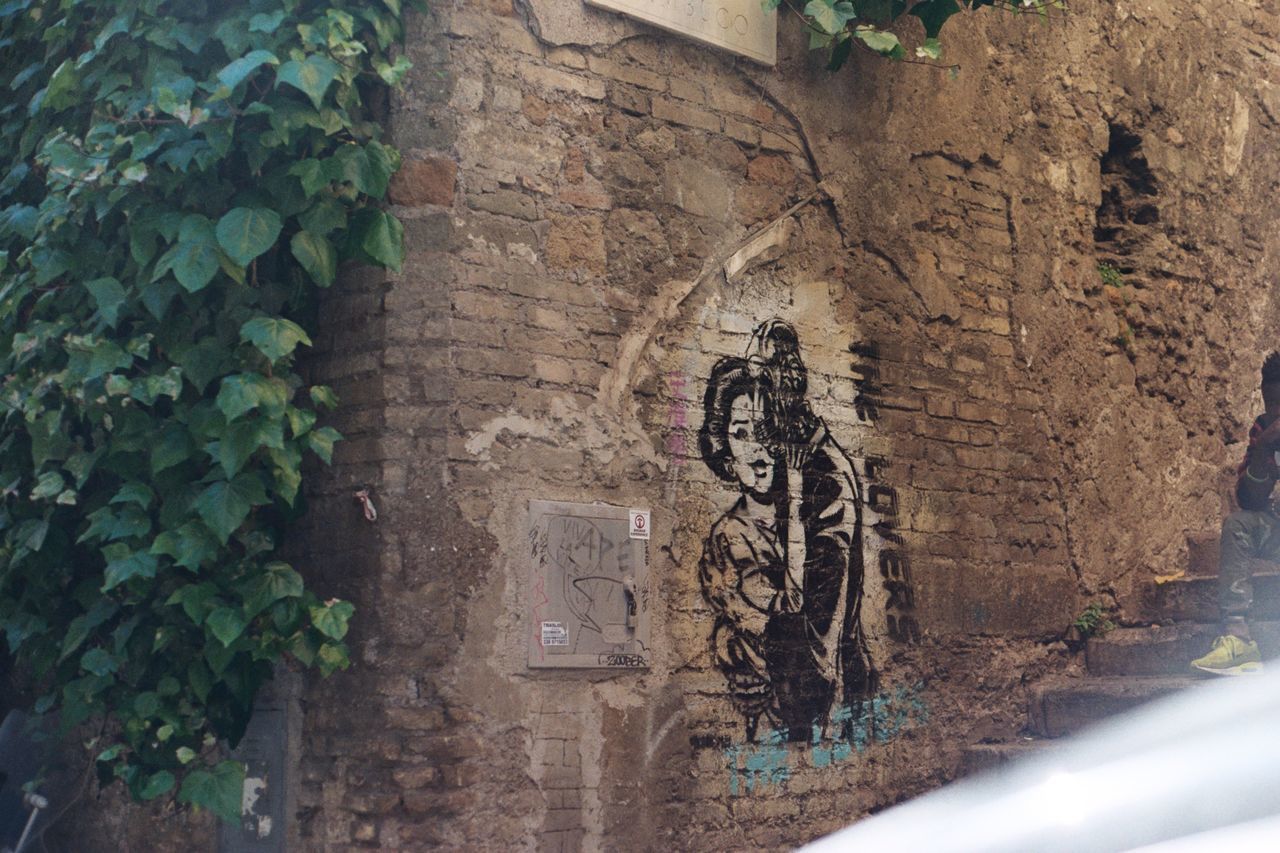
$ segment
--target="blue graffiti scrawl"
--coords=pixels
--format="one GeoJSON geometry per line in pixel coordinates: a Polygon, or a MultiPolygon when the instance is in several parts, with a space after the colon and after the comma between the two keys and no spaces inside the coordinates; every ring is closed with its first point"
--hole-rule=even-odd
{"type": "Polygon", "coordinates": [[[863,703],[857,712],[845,705],[832,713],[826,733],[816,724],[804,748],[797,749],[789,731],[775,729],[765,732],[756,742],[730,746],[724,753],[729,776],[729,793],[734,796],[785,784],[791,777],[793,759],[803,762],[805,754],[812,767],[821,769],[840,763],[876,744],[885,744],[903,732],[927,723],[928,710],[923,698],[923,683],[917,684],[878,694],[863,703]]]}

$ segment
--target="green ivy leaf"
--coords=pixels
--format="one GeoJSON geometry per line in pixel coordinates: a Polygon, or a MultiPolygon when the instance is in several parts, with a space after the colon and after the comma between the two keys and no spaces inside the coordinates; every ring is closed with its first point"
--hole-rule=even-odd
{"type": "Polygon", "coordinates": [[[86,282],[85,286],[96,303],[99,313],[108,327],[114,328],[117,324],[121,307],[126,303],[127,294],[124,288],[118,280],[112,277],[105,277],[86,282]]]}
{"type": "Polygon", "coordinates": [[[375,210],[362,224],[362,228],[359,233],[360,247],[376,262],[396,272],[401,270],[404,255],[403,240],[403,226],[395,217],[385,211],[375,210]]]}
{"type": "Polygon", "coordinates": [[[170,556],[178,566],[194,571],[199,569],[202,564],[213,559],[217,555],[219,543],[203,524],[193,521],[174,529],[162,531],[155,539],[150,550],[152,554],[170,556]]]}
{"type": "Polygon", "coordinates": [[[180,605],[187,616],[194,624],[203,625],[207,617],[213,608],[210,602],[215,597],[217,590],[211,583],[201,583],[199,584],[187,584],[177,589],[165,602],[166,606],[180,605]]]}
{"type": "Polygon", "coordinates": [[[937,38],[926,38],[922,44],[916,48],[916,56],[922,58],[937,60],[941,60],[941,45],[937,38]]]}
{"type": "Polygon", "coordinates": [[[230,647],[235,640],[239,638],[249,622],[240,610],[221,606],[210,613],[204,622],[212,634],[226,647],[230,647]]]}
{"type": "Polygon", "coordinates": [[[240,331],[240,340],[252,344],[273,363],[292,353],[299,343],[310,346],[312,342],[303,329],[295,323],[287,319],[271,317],[256,317],[242,324],[240,331]]]}
{"type": "Polygon", "coordinates": [[[324,56],[313,54],[302,61],[290,61],[281,66],[277,72],[277,81],[294,87],[304,92],[318,111],[321,107],[323,98],[329,87],[340,71],[338,64],[324,56]]]}
{"type": "Polygon", "coordinates": [[[329,186],[330,181],[325,169],[319,160],[312,158],[308,158],[297,163],[290,167],[288,174],[298,177],[305,195],[310,198],[329,186]]]}
{"type": "Polygon", "coordinates": [[[177,349],[174,354],[174,360],[181,368],[184,375],[199,392],[203,393],[204,388],[215,378],[221,375],[228,360],[227,349],[214,338],[205,338],[188,347],[177,349]]]}
{"type": "Polygon", "coordinates": [[[859,26],[854,29],[854,36],[873,50],[887,57],[899,59],[905,55],[905,50],[894,33],[881,31],[869,26],[859,26]]]}
{"type": "Polygon", "coordinates": [[[57,67],[51,76],[43,98],[42,107],[48,110],[60,110],[75,104],[79,81],[74,61],[68,58],[57,67]]]}
{"type": "Polygon", "coordinates": [[[220,763],[210,770],[200,769],[191,770],[183,781],[178,797],[179,801],[206,808],[229,823],[239,823],[245,772],[244,765],[239,762],[228,760],[220,763]]]}
{"type": "Polygon", "coordinates": [[[163,770],[149,776],[139,793],[140,798],[145,801],[152,800],[167,793],[173,789],[176,780],[171,772],[163,770]]]}
{"type": "Polygon", "coordinates": [[[135,504],[145,510],[149,507],[154,498],[154,493],[150,487],[141,482],[130,482],[121,487],[111,499],[109,503],[114,504],[130,503],[135,504]]]}
{"type": "Polygon", "coordinates": [[[70,622],[61,647],[61,653],[57,661],[64,660],[83,644],[93,630],[107,621],[119,610],[115,601],[106,597],[99,597],[85,614],[76,617],[70,622]]]}
{"type": "Polygon", "coordinates": [[[347,601],[334,601],[321,607],[314,607],[309,610],[313,626],[324,635],[336,640],[341,640],[346,634],[348,630],[348,622],[354,611],[354,606],[347,601]]]}
{"type": "Polygon", "coordinates": [[[298,231],[291,240],[291,251],[293,255],[317,284],[323,287],[327,287],[332,284],[336,277],[337,255],[335,248],[325,237],[308,231],[298,231]]]}
{"type": "Polygon", "coordinates": [[[308,433],[305,437],[308,448],[327,464],[331,464],[333,447],[337,441],[341,439],[340,432],[330,427],[323,427],[308,433]]]}
{"type": "Polygon", "coordinates": [[[270,249],[275,242],[282,228],[281,218],[275,211],[265,208],[251,208],[239,207],[232,210],[219,219],[216,228],[217,242],[230,258],[242,266],[247,266],[250,262],[270,249]]]}
{"type": "Polygon", "coordinates": [[[321,385],[310,387],[309,394],[314,404],[325,407],[331,410],[337,407],[339,401],[336,395],[330,387],[321,385]]]}
{"type": "Polygon", "coordinates": [[[283,448],[283,429],[279,422],[260,419],[252,419],[238,422],[230,425],[221,439],[217,442],[218,448],[216,455],[226,477],[233,478],[256,451],[263,447],[278,449],[283,448]]]}
{"type": "Polygon", "coordinates": [[[186,461],[192,456],[195,450],[195,445],[186,427],[179,423],[172,423],[165,427],[158,440],[152,444],[150,456],[150,467],[153,475],[186,461]]]}
{"type": "Polygon", "coordinates": [[[287,398],[287,388],[279,379],[269,379],[259,374],[235,374],[224,379],[215,403],[229,422],[258,407],[268,418],[277,418],[283,416],[287,398]]]}
{"type": "Polygon", "coordinates": [[[255,50],[231,62],[217,73],[217,78],[220,84],[230,89],[234,89],[254,71],[264,65],[279,66],[279,60],[272,52],[265,50],[255,50]]]}
{"type": "Polygon", "coordinates": [[[77,544],[88,542],[97,542],[106,543],[117,540],[145,536],[151,529],[151,521],[148,515],[137,507],[126,507],[118,513],[109,507],[103,507],[87,515],[90,523],[87,530],[76,540],[77,544]]]}
{"type": "Polygon", "coordinates": [[[134,578],[154,578],[158,565],[156,557],[144,551],[135,551],[124,543],[113,543],[102,548],[102,553],[107,561],[105,580],[101,590],[106,592],[134,578]]]}
{"type": "Polygon", "coordinates": [[[350,664],[349,658],[345,646],[339,643],[325,643],[320,647],[316,656],[317,662],[322,674],[327,676],[340,669],[346,669],[350,664]]]}
{"type": "Polygon", "coordinates": [[[279,27],[284,18],[285,14],[284,10],[278,10],[272,13],[261,13],[253,15],[250,19],[249,28],[249,32],[259,32],[267,34],[273,34],[279,27]]]}
{"type": "Polygon", "coordinates": [[[42,473],[30,495],[32,500],[46,500],[59,494],[67,486],[60,473],[53,471],[42,473]]]}
{"type": "Polygon", "coordinates": [[[183,221],[178,243],[163,254],[156,266],[152,281],[157,281],[170,270],[183,288],[192,293],[200,291],[212,281],[220,266],[215,235],[209,221],[204,217],[192,214],[183,221]]]}
{"type": "Polygon", "coordinates": [[[911,7],[907,14],[918,17],[924,26],[926,37],[932,39],[936,39],[942,27],[951,16],[960,12],[961,7],[957,0],[921,0],[911,7]]]}
{"type": "Polygon", "coordinates": [[[117,671],[119,663],[115,658],[102,648],[94,648],[85,653],[81,658],[80,663],[81,668],[92,674],[100,676],[110,675],[117,671]]]}
{"type": "Polygon", "coordinates": [[[268,564],[263,572],[253,583],[250,591],[245,600],[245,609],[247,614],[251,619],[281,599],[301,596],[305,590],[302,577],[285,562],[273,562],[268,564]]]}
{"type": "Polygon", "coordinates": [[[803,13],[814,21],[827,35],[834,35],[843,30],[848,21],[856,17],[856,13],[849,2],[833,2],[833,0],[809,0],[804,9],[803,13]]]}
{"type": "Polygon", "coordinates": [[[208,486],[195,501],[195,508],[200,517],[208,526],[221,543],[225,544],[233,533],[246,519],[253,506],[268,503],[261,481],[253,473],[243,473],[230,482],[218,481],[208,486]]]}

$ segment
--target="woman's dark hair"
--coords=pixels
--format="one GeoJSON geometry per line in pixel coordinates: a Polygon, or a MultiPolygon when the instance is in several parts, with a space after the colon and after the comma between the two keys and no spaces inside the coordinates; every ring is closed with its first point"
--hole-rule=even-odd
{"type": "Polygon", "coordinates": [[[1280,383],[1280,352],[1272,352],[1265,358],[1261,371],[1261,384],[1266,385],[1280,383]]]}
{"type": "Polygon", "coordinates": [[[697,439],[703,461],[719,478],[728,482],[736,482],[737,478],[733,470],[732,455],[727,439],[728,425],[733,401],[742,395],[758,395],[764,402],[766,423],[771,422],[772,398],[771,384],[767,374],[757,369],[745,358],[726,357],[716,363],[707,382],[704,398],[704,419],[697,439]]]}
{"type": "Polygon", "coordinates": [[[818,427],[819,420],[813,412],[807,399],[807,369],[800,355],[799,338],[793,327],[777,318],[760,324],[753,332],[751,352],[763,360],[774,390],[774,416],[777,438],[787,445],[805,445],[818,427]]]}

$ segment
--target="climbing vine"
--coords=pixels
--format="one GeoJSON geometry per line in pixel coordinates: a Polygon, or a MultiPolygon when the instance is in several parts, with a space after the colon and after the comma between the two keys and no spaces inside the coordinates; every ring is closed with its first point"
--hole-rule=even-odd
{"type": "MultiPolygon", "coordinates": [[[[842,67],[856,46],[873,53],[896,60],[908,60],[907,51],[890,27],[907,15],[918,19],[923,26],[925,38],[915,49],[915,61],[931,64],[942,59],[942,45],[938,37],[943,26],[951,17],[965,10],[976,10],[987,6],[1014,13],[1033,13],[1046,20],[1052,10],[1065,10],[1065,0],[901,0],[810,0],[802,7],[794,0],[765,0],[766,9],[784,7],[786,11],[801,18],[808,29],[810,49],[828,51],[828,69],[834,71],[842,67]]],[[[943,66],[955,71],[957,66],[943,66]]]]}
{"type": "Polygon", "coordinates": [[[301,512],[301,471],[307,455],[328,462],[339,435],[317,419],[337,402],[330,388],[306,384],[294,367],[300,347],[308,347],[316,297],[346,260],[400,268],[402,225],[379,206],[400,155],[380,140],[371,109],[410,67],[393,49],[402,36],[401,0],[0,0],[0,548],[0,634],[41,714],[55,715],[64,729],[85,733],[101,781],[121,780],[138,800],[172,796],[234,819],[240,808],[242,768],[220,751],[243,734],[257,689],[286,657],[327,674],[349,664],[344,638],[353,609],[347,601],[321,600],[278,554],[282,529],[301,512]]]}

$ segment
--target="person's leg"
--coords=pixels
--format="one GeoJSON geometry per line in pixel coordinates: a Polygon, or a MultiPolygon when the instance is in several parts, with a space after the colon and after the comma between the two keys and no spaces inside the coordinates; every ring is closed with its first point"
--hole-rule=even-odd
{"type": "Polygon", "coordinates": [[[1266,512],[1241,510],[1231,514],[1224,521],[1221,531],[1218,592],[1221,615],[1229,633],[1249,640],[1247,617],[1253,603],[1252,561],[1256,559],[1275,559],[1280,556],[1280,524],[1276,517],[1266,512]]]}
{"type": "Polygon", "coordinates": [[[1224,520],[1221,532],[1218,589],[1220,612],[1223,624],[1223,635],[1217,638],[1210,653],[1192,662],[1192,669],[1219,675],[1237,675],[1261,672],[1261,658],[1257,646],[1252,640],[1247,619],[1253,602],[1252,561],[1256,559],[1276,559],[1280,554],[1280,520],[1268,513],[1242,510],[1231,514],[1224,520]]]}

